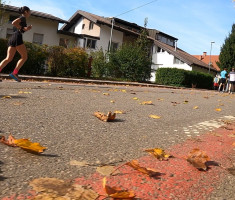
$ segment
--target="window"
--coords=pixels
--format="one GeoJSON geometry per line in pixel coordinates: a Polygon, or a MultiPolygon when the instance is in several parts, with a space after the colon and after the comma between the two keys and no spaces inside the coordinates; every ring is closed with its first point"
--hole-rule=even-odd
{"type": "Polygon", "coordinates": [[[11,29],[7,28],[6,38],[9,39],[13,33],[13,29],[11,29]]]}
{"type": "Polygon", "coordinates": [[[10,15],[9,18],[9,23],[12,23],[16,18],[17,20],[18,16],[10,15]]]}
{"type": "Polygon", "coordinates": [[[95,49],[96,47],[96,40],[88,39],[87,40],[87,46],[86,44],[87,48],[90,48],[95,49]]]}
{"type": "MultiPolygon", "coordinates": [[[[119,43],[115,42],[111,42],[111,49],[109,50],[114,51],[116,51],[118,49],[119,45],[119,43]]],[[[108,46],[108,50],[109,48],[110,43],[108,46]]]]}
{"type": "Polygon", "coordinates": [[[63,47],[67,48],[67,40],[64,38],[60,38],[59,45],[59,46],[63,46],[63,47]]]}
{"type": "Polygon", "coordinates": [[[92,30],[94,25],[93,21],[92,23],[91,21],[89,25],[89,30],[92,30]]]}
{"type": "Polygon", "coordinates": [[[175,57],[174,58],[174,64],[184,64],[184,62],[179,59],[175,57]]]}
{"type": "Polygon", "coordinates": [[[33,38],[33,43],[40,44],[44,43],[43,42],[43,39],[44,35],[42,34],[34,33],[33,38]]]}
{"type": "Polygon", "coordinates": [[[85,29],[85,24],[83,24],[82,27],[82,29],[85,29]]]}

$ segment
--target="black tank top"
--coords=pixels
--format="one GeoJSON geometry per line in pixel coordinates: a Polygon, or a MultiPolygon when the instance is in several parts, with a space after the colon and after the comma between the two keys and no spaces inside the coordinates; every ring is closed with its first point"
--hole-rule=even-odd
{"type": "Polygon", "coordinates": [[[23,31],[24,26],[25,27],[27,27],[26,18],[23,16],[18,17],[20,18],[20,23],[19,24],[22,28],[21,30],[18,30],[14,25],[13,30],[15,32],[19,31],[19,32],[23,33],[26,31],[23,31]]]}

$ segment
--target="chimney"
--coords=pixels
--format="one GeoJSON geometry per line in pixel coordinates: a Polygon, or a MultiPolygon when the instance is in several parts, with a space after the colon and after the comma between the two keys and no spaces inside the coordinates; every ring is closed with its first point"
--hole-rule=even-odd
{"type": "Polygon", "coordinates": [[[207,56],[207,52],[203,52],[203,57],[206,57],[207,56]]]}

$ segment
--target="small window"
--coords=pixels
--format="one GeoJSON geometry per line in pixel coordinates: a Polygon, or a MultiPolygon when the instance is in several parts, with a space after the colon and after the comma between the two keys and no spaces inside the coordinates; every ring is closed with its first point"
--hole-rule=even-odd
{"type": "Polygon", "coordinates": [[[91,21],[89,25],[89,30],[92,30],[94,25],[93,21],[92,23],[91,21]]]}
{"type": "Polygon", "coordinates": [[[34,33],[33,38],[33,43],[38,44],[42,44],[43,43],[43,39],[44,35],[42,34],[34,33]]]}
{"type": "Polygon", "coordinates": [[[179,59],[175,57],[174,58],[174,64],[184,64],[184,62],[183,62],[179,59]]]}
{"type": "Polygon", "coordinates": [[[11,29],[7,28],[6,38],[8,39],[12,36],[13,32],[13,29],[11,29]]]}
{"type": "Polygon", "coordinates": [[[83,24],[82,27],[82,29],[85,29],[85,24],[83,24]]]}
{"type": "Polygon", "coordinates": [[[18,16],[10,15],[9,17],[9,21],[7,22],[12,23],[16,18],[17,20],[18,16]]]}
{"type": "Polygon", "coordinates": [[[60,38],[59,45],[59,46],[63,46],[63,47],[67,48],[67,40],[64,38],[60,38]]]}
{"type": "MultiPolygon", "coordinates": [[[[119,45],[119,43],[115,42],[111,42],[111,49],[109,50],[114,51],[116,51],[118,49],[119,45]]],[[[110,45],[110,44],[109,43],[109,45],[110,45]]]]}
{"type": "Polygon", "coordinates": [[[96,40],[88,39],[87,40],[87,46],[86,44],[87,48],[95,49],[96,47],[96,40]]]}

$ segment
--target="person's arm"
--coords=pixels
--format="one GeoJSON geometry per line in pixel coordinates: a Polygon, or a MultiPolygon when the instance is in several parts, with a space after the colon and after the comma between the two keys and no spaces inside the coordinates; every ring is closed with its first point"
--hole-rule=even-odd
{"type": "Polygon", "coordinates": [[[15,19],[12,23],[13,27],[14,26],[19,30],[23,30],[24,32],[30,30],[32,27],[32,25],[25,27],[21,27],[20,24],[21,20],[22,19],[19,18],[15,19]]]}

